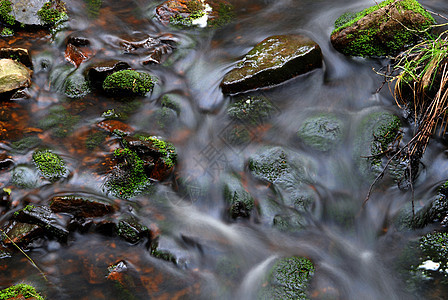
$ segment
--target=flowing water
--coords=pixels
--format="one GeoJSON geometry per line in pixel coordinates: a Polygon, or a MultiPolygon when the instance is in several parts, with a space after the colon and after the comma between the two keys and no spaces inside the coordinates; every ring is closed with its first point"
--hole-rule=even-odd
{"type": "MultiPolygon", "coordinates": [[[[308,293],[315,299],[443,299],[443,293],[434,285],[430,290],[418,289],[418,293],[410,293],[401,270],[395,265],[407,243],[416,239],[422,232],[399,232],[392,220],[400,210],[411,203],[412,191],[402,191],[390,182],[381,182],[375,187],[365,210],[362,206],[372,180],[360,177],[354,158],[354,138],[360,117],[372,111],[383,110],[402,116],[387,86],[377,93],[384,79],[372,70],[387,66],[388,60],[351,58],[338,54],[331,46],[329,38],[335,19],[346,11],[357,11],[375,3],[369,0],[232,0],[237,15],[233,22],[219,29],[182,30],[164,26],[154,19],[154,9],[161,1],[142,0],[126,1],[104,0],[98,12],[90,1],[68,0],[67,5],[70,17],[68,29],[58,33],[53,41],[42,33],[21,38],[7,38],[1,43],[31,49],[35,69],[28,99],[3,103],[2,116],[9,123],[2,146],[17,164],[29,163],[33,148],[24,153],[11,152],[11,143],[24,136],[37,135],[44,146],[52,148],[68,162],[71,174],[66,180],[32,189],[20,189],[11,186],[11,171],[2,171],[0,178],[3,186],[12,187],[12,198],[18,209],[29,203],[45,205],[53,195],[73,194],[115,199],[103,191],[106,169],[101,165],[113,144],[87,151],[81,146],[90,130],[101,118],[102,112],[123,104],[96,92],[76,100],[67,99],[60,91],[63,75],[70,66],[64,57],[66,37],[72,34],[87,38],[95,55],[92,60],[113,59],[128,62],[134,69],[147,70],[158,78],[154,93],[133,100],[137,108],[125,123],[137,130],[160,136],[174,144],[179,154],[179,163],[171,180],[156,184],[157,190],[153,195],[118,201],[123,212],[132,212],[147,226],[157,227],[161,234],[158,246],[176,256],[177,265],[151,256],[145,244],[132,245],[120,239],[95,233],[73,233],[65,245],[52,240],[39,242],[27,253],[49,278],[45,282],[38,271],[19,253],[0,261],[0,286],[5,287],[22,281],[33,283],[51,299],[122,299],[105,278],[108,266],[124,259],[136,275],[132,292],[138,299],[255,299],[264,277],[277,258],[298,255],[311,259],[317,268],[308,293]],[[233,121],[225,115],[228,104],[236,99],[222,95],[219,86],[222,77],[253,46],[270,35],[302,33],[314,39],[322,47],[324,67],[273,88],[257,92],[268,98],[276,108],[268,123],[256,129],[250,141],[242,147],[229,144],[223,136],[233,121]],[[262,147],[271,145],[281,146],[306,158],[304,164],[312,180],[309,187],[314,191],[316,202],[305,218],[306,228],[296,232],[280,231],[272,227],[272,217],[257,211],[248,219],[228,219],[220,181],[227,174],[239,174],[259,205],[281,197],[251,175],[247,166],[248,158],[262,147]],[[298,140],[296,133],[305,118],[320,112],[333,112],[344,120],[348,134],[336,149],[326,153],[313,152],[298,140]],[[141,41],[149,37],[178,44],[175,50],[166,46],[162,64],[141,64],[149,53],[141,52],[124,53],[120,40],[141,41]],[[161,97],[168,93],[182,105],[179,117],[168,126],[160,126],[154,119],[161,97]],[[55,136],[55,126],[40,131],[40,124],[63,112],[75,117],[73,132],[61,137],[55,136]],[[338,220],[339,213],[351,219],[348,225],[338,220]],[[231,277],[226,271],[225,263],[235,267],[231,277]]],[[[433,141],[425,154],[422,171],[414,187],[415,205],[423,205],[447,177],[448,161],[442,143],[433,141]]],[[[421,0],[424,7],[448,16],[448,3],[444,0],[421,0]]],[[[281,205],[278,211],[288,213],[290,208],[281,205]]],[[[11,212],[0,218],[3,223],[10,217],[11,212]]],[[[404,125],[408,136],[410,125],[404,125]]]]}

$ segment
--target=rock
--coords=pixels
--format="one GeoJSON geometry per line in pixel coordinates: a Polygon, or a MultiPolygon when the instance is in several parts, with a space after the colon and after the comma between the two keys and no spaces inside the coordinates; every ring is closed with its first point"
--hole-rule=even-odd
{"type": "Polygon", "coordinates": [[[270,272],[266,279],[263,283],[257,299],[308,299],[307,290],[312,277],[314,274],[314,267],[311,261],[302,257],[291,257],[278,260],[275,265],[271,268],[270,272]]]}
{"type": "Polygon", "coordinates": [[[243,217],[249,217],[254,206],[254,199],[241,183],[240,179],[233,176],[227,176],[224,183],[224,198],[228,206],[229,213],[231,218],[243,217]]]}
{"type": "Polygon", "coordinates": [[[60,156],[54,153],[49,150],[38,150],[33,153],[33,161],[43,177],[49,181],[54,182],[68,175],[68,170],[64,161],[60,157],[60,156]]]}
{"type": "Polygon", "coordinates": [[[65,3],[59,0],[54,1],[42,0],[8,0],[11,4],[11,12],[9,15],[13,16],[15,20],[14,24],[8,24],[13,25],[18,22],[25,25],[37,25],[41,26],[48,25],[53,25],[58,22],[67,18],[65,3]]]}
{"type": "Polygon", "coordinates": [[[110,134],[117,133],[120,135],[129,135],[133,133],[135,129],[121,121],[115,120],[105,120],[98,123],[97,126],[102,129],[110,133],[110,134]]]}
{"type": "Polygon", "coordinates": [[[331,35],[331,42],[334,48],[346,55],[357,56],[380,56],[395,55],[417,41],[419,37],[417,32],[421,32],[421,36],[427,33],[428,28],[435,23],[431,15],[415,0],[402,0],[398,1],[388,0],[355,14],[341,16],[335,23],[335,29],[331,35]]]}
{"type": "Polygon", "coordinates": [[[21,165],[16,166],[12,171],[11,182],[14,186],[24,189],[29,189],[36,188],[42,185],[43,183],[36,169],[31,167],[27,165],[21,165]]]}
{"type": "Polygon", "coordinates": [[[134,244],[140,241],[145,238],[151,239],[151,232],[148,227],[143,225],[135,218],[131,216],[125,216],[120,220],[116,226],[116,234],[127,241],[134,244]]]}
{"type": "Polygon", "coordinates": [[[94,54],[94,50],[90,49],[90,42],[87,38],[73,34],[71,34],[66,40],[67,46],[65,52],[65,59],[70,62],[76,67],[79,67],[81,63],[87,60],[94,54]]]}
{"type": "Polygon", "coordinates": [[[139,156],[144,162],[146,174],[152,179],[161,180],[165,180],[172,173],[177,162],[177,154],[176,150],[172,144],[154,136],[147,136],[141,135],[137,137],[124,137],[123,140],[126,146],[127,146],[139,156]]]}
{"type": "Polygon", "coordinates": [[[147,291],[145,290],[144,285],[141,280],[141,276],[134,266],[126,261],[121,260],[107,267],[108,274],[106,275],[107,280],[114,282],[114,291],[117,291],[113,294],[119,299],[140,299],[135,295],[147,295],[147,291]]]}
{"type": "Polygon", "coordinates": [[[414,218],[411,211],[407,219],[409,218],[408,225],[413,228],[423,228],[430,224],[438,223],[442,226],[448,226],[448,182],[447,180],[439,189],[437,195],[430,199],[430,201],[423,207],[416,212],[414,218]]]}
{"type": "Polygon", "coordinates": [[[28,87],[31,83],[31,79],[32,71],[26,67],[22,64],[14,60],[10,59],[0,59],[0,94],[7,92],[13,91],[18,89],[28,87]]]}
{"type": "Polygon", "coordinates": [[[90,85],[83,75],[77,72],[74,72],[67,77],[64,84],[64,93],[67,97],[72,98],[81,98],[85,96],[90,93],[90,85]]]}
{"type": "Polygon", "coordinates": [[[250,95],[249,97],[243,97],[238,100],[230,105],[229,106],[227,112],[228,114],[233,120],[244,123],[247,123],[251,125],[261,125],[271,118],[277,110],[271,102],[267,98],[260,96],[255,97],[250,95]]]}
{"type": "Polygon", "coordinates": [[[104,91],[112,95],[137,95],[144,96],[148,93],[151,92],[154,86],[155,80],[152,76],[147,73],[133,70],[123,70],[110,74],[104,81],[102,86],[104,91]]]}
{"type": "Polygon", "coordinates": [[[319,151],[328,151],[334,148],[338,144],[340,143],[345,132],[345,127],[342,120],[333,115],[327,114],[320,114],[322,115],[313,116],[306,119],[297,132],[298,137],[308,146],[319,151]]]}
{"type": "Polygon", "coordinates": [[[53,213],[49,207],[45,206],[41,206],[27,205],[26,207],[14,213],[14,219],[20,222],[37,225],[41,227],[49,236],[55,238],[61,242],[66,242],[68,235],[68,231],[62,223],[61,225],[61,219],[57,215],[53,213]]]}
{"type": "Polygon", "coordinates": [[[9,247],[14,247],[13,243],[18,244],[16,245],[26,246],[34,240],[44,235],[44,230],[39,226],[35,224],[24,223],[13,220],[11,220],[6,226],[3,230],[7,237],[3,236],[3,244],[11,246],[9,247]]]}
{"type": "Polygon", "coordinates": [[[70,214],[76,217],[89,218],[99,217],[114,213],[118,210],[118,207],[109,203],[95,199],[88,198],[84,198],[73,196],[54,196],[50,201],[50,208],[53,212],[58,213],[62,212],[70,214]]]}
{"type": "Polygon", "coordinates": [[[14,162],[11,156],[10,156],[5,153],[0,153],[0,170],[5,170],[11,168],[14,164],[14,162]]]}
{"type": "Polygon", "coordinates": [[[224,94],[233,94],[265,87],[269,87],[283,82],[298,75],[311,71],[322,66],[322,54],[319,45],[309,38],[303,35],[277,35],[265,39],[248,52],[241,62],[233,69],[225,75],[220,85],[224,94]]]}
{"type": "Polygon", "coordinates": [[[89,67],[87,72],[87,76],[90,82],[96,85],[100,85],[101,86],[106,78],[113,73],[117,72],[121,70],[130,69],[130,65],[128,63],[119,61],[107,61],[105,62],[99,62],[89,67]]]}
{"type": "Polygon", "coordinates": [[[64,106],[60,105],[56,105],[48,109],[48,114],[43,118],[38,121],[38,127],[39,127],[48,132],[51,132],[51,136],[58,138],[64,138],[72,134],[78,123],[80,119],[80,116],[71,114],[64,106]]]}
{"type": "Polygon", "coordinates": [[[302,212],[308,209],[313,202],[316,196],[314,191],[310,188],[308,182],[311,181],[307,173],[309,168],[313,168],[313,165],[305,166],[310,164],[306,158],[302,158],[281,147],[264,147],[249,158],[248,166],[253,176],[261,180],[271,183],[279,195],[277,195],[278,201],[284,205],[295,208],[298,212],[302,212]]]}
{"type": "Polygon", "coordinates": [[[201,0],[167,0],[156,8],[156,15],[161,22],[165,25],[171,24],[171,25],[183,27],[218,27],[230,22],[234,18],[233,10],[233,6],[226,1],[222,0],[209,0],[205,1],[201,0]]]}
{"type": "Polygon", "coordinates": [[[11,286],[7,288],[0,291],[0,299],[11,300],[27,300],[25,299],[34,300],[44,300],[45,298],[40,295],[33,286],[26,284],[16,284],[18,285],[11,286]]]}
{"type": "Polygon", "coordinates": [[[21,63],[30,69],[33,69],[33,65],[32,62],[31,57],[28,50],[23,48],[0,48],[0,59],[6,58],[15,60],[21,63]]]}
{"type": "MultiPolygon", "coordinates": [[[[381,172],[386,164],[384,160],[386,156],[385,154],[393,143],[398,139],[401,122],[398,117],[388,112],[376,111],[378,112],[369,113],[362,118],[356,133],[354,149],[354,161],[358,164],[361,174],[368,177],[375,176],[381,172]]],[[[400,180],[404,173],[405,166],[400,165],[400,160],[397,160],[389,165],[389,170],[396,180],[400,180]]]]}

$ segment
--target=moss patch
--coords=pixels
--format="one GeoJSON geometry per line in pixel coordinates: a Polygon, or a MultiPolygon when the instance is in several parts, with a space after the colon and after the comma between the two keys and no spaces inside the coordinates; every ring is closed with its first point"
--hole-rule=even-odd
{"type": "Polygon", "coordinates": [[[5,289],[0,291],[0,300],[15,299],[28,299],[43,300],[46,298],[44,298],[37,292],[35,288],[27,284],[18,284],[5,289]]]}
{"type": "Polygon", "coordinates": [[[107,92],[114,94],[121,94],[130,93],[143,96],[148,93],[151,92],[154,86],[155,79],[148,74],[143,72],[139,72],[134,70],[121,70],[110,75],[104,80],[103,85],[103,89],[107,92]]]}
{"type": "Polygon", "coordinates": [[[0,19],[6,23],[7,24],[11,26],[15,25],[16,22],[14,16],[13,17],[10,13],[12,12],[12,3],[8,0],[1,0],[0,3],[0,19]]]}
{"type": "Polygon", "coordinates": [[[37,14],[41,20],[44,24],[52,25],[57,23],[62,20],[65,20],[67,17],[65,5],[65,3],[61,1],[60,1],[56,4],[58,5],[53,4],[57,2],[47,2],[43,5],[41,9],[38,10],[37,14]]]}
{"type": "Polygon", "coordinates": [[[39,150],[33,153],[33,161],[41,173],[43,177],[53,182],[61,178],[62,177],[66,176],[68,171],[65,163],[58,155],[48,150],[39,150]]]}

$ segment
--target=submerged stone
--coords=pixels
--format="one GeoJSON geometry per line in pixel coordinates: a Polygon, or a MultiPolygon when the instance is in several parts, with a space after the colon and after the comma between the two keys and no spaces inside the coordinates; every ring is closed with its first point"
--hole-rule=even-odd
{"type": "Polygon", "coordinates": [[[244,97],[229,105],[227,113],[232,119],[242,123],[247,123],[251,125],[262,125],[273,116],[276,111],[276,109],[272,103],[266,98],[261,96],[254,97],[253,95],[249,97],[244,97]]]}
{"type": "Polygon", "coordinates": [[[227,176],[224,185],[224,198],[228,206],[229,213],[231,218],[244,217],[249,217],[254,206],[254,198],[250,194],[244,187],[239,179],[233,176],[227,176]]]}
{"type": "Polygon", "coordinates": [[[351,14],[343,14],[335,23],[335,28],[331,35],[331,42],[334,48],[346,55],[355,56],[380,56],[395,55],[417,41],[421,37],[428,33],[427,31],[435,22],[431,15],[415,0],[388,0],[357,13],[351,14]]]}
{"type": "Polygon", "coordinates": [[[50,201],[50,208],[53,212],[58,213],[62,212],[70,214],[77,217],[89,218],[98,217],[104,216],[108,214],[111,214],[118,210],[117,206],[106,202],[94,199],[88,198],[84,198],[73,196],[54,196],[50,201]]]}
{"type": "Polygon", "coordinates": [[[140,241],[145,238],[150,239],[151,237],[151,232],[147,226],[141,224],[135,217],[128,216],[121,219],[116,226],[115,230],[117,235],[129,242],[134,244],[140,241]]]}
{"type": "Polygon", "coordinates": [[[0,59],[0,94],[7,92],[13,91],[18,89],[28,87],[31,83],[31,79],[32,71],[26,67],[22,64],[14,60],[10,59],[0,59]]]}
{"type": "Polygon", "coordinates": [[[240,63],[233,69],[225,75],[220,85],[224,94],[233,94],[275,85],[281,83],[298,75],[305,73],[322,66],[322,54],[319,45],[309,38],[303,35],[278,35],[267,38],[258,44],[250,51],[246,55],[240,63]]]}
{"type": "Polygon", "coordinates": [[[323,151],[328,151],[335,147],[339,143],[341,142],[344,132],[344,126],[343,121],[337,118],[336,116],[328,114],[323,114],[315,116],[306,119],[299,129],[297,133],[298,137],[308,146],[316,150],[323,151]]]}
{"type": "Polygon", "coordinates": [[[409,225],[414,228],[423,228],[427,225],[437,223],[443,226],[448,226],[448,181],[438,188],[438,192],[426,205],[416,212],[413,218],[411,214],[407,218],[411,220],[409,225]]]}
{"type": "Polygon", "coordinates": [[[314,267],[311,261],[302,257],[290,257],[281,259],[272,267],[268,276],[265,282],[263,282],[261,290],[259,291],[257,299],[282,299],[286,300],[291,299],[308,299],[307,290],[311,279],[314,274],[314,267]]]}
{"type": "Polygon", "coordinates": [[[63,89],[64,89],[64,93],[67,97],[72,98],[81,98],[85,96],[90,93],[90,85],[89,83],[83,75],[75,72],[71,74],[66,78],[63,89]]]}

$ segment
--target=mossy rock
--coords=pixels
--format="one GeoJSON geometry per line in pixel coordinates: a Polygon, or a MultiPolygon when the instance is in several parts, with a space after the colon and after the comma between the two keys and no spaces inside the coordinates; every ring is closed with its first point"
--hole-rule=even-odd
{"type": "MultiPolygon", "coordinates": [[[[367,177],[375,176],[381,172],[385,166],[386,153],[393,142],[397,140],[401,126],[401,122],[398,117],[388,112],[379,111],[370,113],[363,117],[357,129],[354,148],[354,159],[359,167],[361,174],[367,177]]],[[[394,179],[399,180],[403,177],[405,171],[405,167],[400,160],[395,160],[390,164],[388,169],[394,179]]]]}
{"type": "Polygon", "coordinates": [[[147,73],[133,70],[121,70],[110,75],[106,77],[104,81],[102,86],[105,91],[110,94],[117,95],[122,95],[131,94],[143,96],[152,91],[154,86],[155,80],[152,76],[147,73]]]}
{"type": "Polygon", "coordinates": [[[274,115],[278,111],[275,107],[266,97],[260,96],[249,96],[247,97],[243,97],[239,99],[235,102],[229,105],[227,112],[230,118],[236,121],[252,125],[262,125],[274,115]]]}
{"type": "Polygon", "coordinates": [[[38,26],[53,26],[58,23],[66,21],[68,18],[64,1],[57,0],[55,1],[40,0],[0,0],[0,19],[1,19],[10,26],[14,26],[19,24],[23,25],[38,26]]]}
{"type": "Polygon", "coordinates": [[[249,158],[248,166],[253,176],[259,179],[273,184],[274,189],[278,190],[280,201],[287,206],[293,207],[299,211],[306,210],[313,203],[316,196],[315,192],[308,186],[312,180],[307,172],[314,170],[315,167],[312,162],[308,159],[295,154],[281,147],[264,147],[249,158]]]}
{"type": "Polygon", "coordinates": [[[112,171],[107,180],[104,187],[107,191],[120,198],[127,199],[131,198],[148,190],[151,185],[151,182],[149,178],[145,173],[144,162],[134,151],[128,148],[119,148],[114,150],[114,156],[117,161],[117,164],[112,171]]]}
{"type": "Polygon", "coordinates": [[[121,218],[116,226],[115,231],[117,235],[130,243],[136,244],[140,241],[145,238],[150,239],[151,235],[150,229],[146,226],[140,223],[139,220],[132,216],[126,216],[121,218]]]}
{"type": "Polygon", "coordinates": [[[33,286],[26,284],[18,284],[7,288],[0,291],[0,298],[1,300],[16,299],[27,299],[40,300],[44,300],[45,298],[40,295],[33,286]]]}
{"type": "Polygon", "coordinates": [[[267,279],[263,282],[261,290],[259,291],[257,299],[285,299],[283,300],[292,299],[304,299],[302,300],[308,299],[307,290],[311,279],[314,274],[314,267],[311,261],[302,257],[290,257],[278,260],[271,269],[267,279]]]}
{"type": "Polygon", "coordinates": [[[11,143],[12,150],[22,153],[26,152],[39,146],[42,142],[42,141],[39,137],[35,136],[28,136],[16,141],[11,143]]]}
{"type": "Polygon", "coordinates": [[[309,38],[303,35],[278,35],[269,37],[259,43],[251,50],[244,57],[232,70],[225,75],[220,85],[224,94],[234,94],[271,86],[281,83],[298,75],[306,73],[322,66],[322,55],[321,50],[318,44],[309,38]]]}
{"type": "Polygon", "coordinates": [[[91,89],[90,88],[90,84],[82,74],[77,73],[73,73],[65,80],[64,87],[64,92],[67,97],[72,98],[81,98],[85,96],[90,93],[91,89]]]}
{"type": "Polygon", "coordinates": [[[232,218],[243,217],[249,217],[254,206],[254,199],[247,190],[243,186],[240,179],[234,176],[226,176],[224,182],[224,186],[223,190],[224,194],[224,198],[227,204],[230,217],[232,218]]]}
{"type": "Polygon", "coordinates": [[[58,155],[49,150],[38,150],[33,153],[33,161],[42,176],[49,181],[54,182],[68,175],[68,170],[66,164],[62,158],[58,155]]]}
{"type": "Polygon", "coordinates": [[[335,28],[331,35],[331,42],[334,48],[346,55],[367,57],[376,56],[392,56],[397,54],[410,45],[414,44],[420,38],[428,34],[427,31],[435,22],[431,15],[415,0],[387,0],[357,13],[348,13],[342,15],[335,23],[335,28]]]}
{"type": "Polygon", "coordinates": [[[345,130],[344,122],[335,115],[325,114],[320,114],[322,115],[313,116],[306,119],[297,132],[298,137],[308,146],[316,150],[325,152],[330,150],[337,146],[342,140],[345,130]]]}

